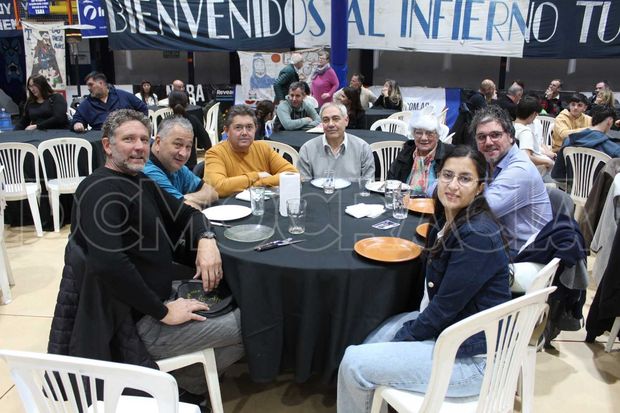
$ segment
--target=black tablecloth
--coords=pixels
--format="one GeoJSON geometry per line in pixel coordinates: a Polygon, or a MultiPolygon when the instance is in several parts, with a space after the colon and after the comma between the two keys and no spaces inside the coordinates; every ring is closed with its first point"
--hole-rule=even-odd
{"type": "MultiPolygon", "coordinates": [[[[199,120],[202,121],[203,119],[203,109],[201,106],[189,104],[186,108],[186,113],[190,114],[194,116],[199,120]]],[[[156,111],[160,109],[166,108],[169,106],[163,106],[149,105],[148,108],[149,109],[153,111],[156,111]]]]}
{"type": "Polygon", "coordinates": [[[365,111],[364,122],[365,120],[365,129],[369,129],[375,121],[388,118],[391,115],[397,112],[396,110],[388,109],[381,107],[373,107],[365,111]]]}
{"type": "MultiPolygon", "coordinates": [[[[302,145],[311,139],[320,135],[301,130],[299,131],[282,131],[272,134],[269,139],[275,141],[287,144],[299,151],[302,145]]],[[[402,135],[394,133],[379,131],[373,131],[362,129],[348,129],[345,131],[349,134],[355,135],[370,144],[378,142],[394,140],[406,142],[406,137],[402,135]]]]}
{"type": "MultiPolygon", "coordinates": [[[[92,157],[93,170],[105,163],[105,157],[101,141],[102,131],[92,130],[81,133],[77,133],[67,130],[37,130],[33,131],[12,131],[0,133],[0,142],[7,142],[28,143],[38,147],[41,142],[51,139],[63,137],[75,137],[82,138],[90,142],[93,148],[92,157]]],[[[8,202],[5,220],[8,224],[17,226],[26,225],[32,225],[32,215],[27,201],[8,202]]],[[[43,228],[47,231],[53,230],[53,222],[46,189],[41,171],[40,176],[42,190],[39,208],[43,228]]],[[[61,194],[60,200],[61,226],[70,221],[70,213],[73,199],[71,194],[61,194]]],[[[80,159],[80,173],[87,174],[87,163],[85,159],[80,159]]],[[[29,178],[34,178],[34,172],[31,165],[26,164],[26,170],[29,178]]],[[[47,172],[50,179],[56,177],[55,170],[47,168],[47,172]]]]}
{"type": "MultiPolygon", "coordinates": [[[[423,279],[419,259],[402,263],[384,263],[371,261],[360,256],[352,249],[356,241],[373,236],[396,236],[424,243],[415,233],[416,226],[427,218],[413,213],[398,227],[391,230],[377,230],[370,226],[386,219],[394,220],[389,211],[374,219],[366,218],[356,219],[344,213],[345,206],[357,203],[383,203],[383,197],[375,194],[365,198],[358,196],[356,184],[329,196],[305,182],[301,196],[309,202],[305,234],[293,236],[288,233],[288,218],[275,214],[277,206],[274,201],[266,201],[266,214],[262,217],[249,216],[232,224],[259,223],[276,228],[272,239],[283,239],[291,236],[306,242],[262,252],[252,250],[260,242],[244,243],[229,240],[223,234],[224,228],[216,228],[226,278],[241,309],[242,331],[251,378],[257,382],[273,381],[281,371],[294,371],[296,381],[304,382],[317,373],[324,383],[333,384],[340,361],[348,345],[361,343],[369,333],[388,317],[398,313],[417,309],[421,300],[423,279]]],[[[220,201],[249,206],[249,203],[233,199],[220,201]]]]}

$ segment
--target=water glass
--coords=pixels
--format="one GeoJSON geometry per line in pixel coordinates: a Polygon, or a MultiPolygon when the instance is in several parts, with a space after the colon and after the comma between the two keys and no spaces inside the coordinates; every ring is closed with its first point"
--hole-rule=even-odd
{"type": "Polygon", "coordinates": [[[385,192],[384,190],[385,198],[384,197],[385,204],[385,208],[388,209],[392,209],[393,207],[393,194],[396,189],[400,189],[401,187],[401,182],[397,180],[388,180],[386,181],[385,182],[385,192]]]}
{"type": "Polygon", "coordinates": [[[306,200],[298,199],[291,199],[287,201],[287,212],[289,220],[288,232],[292,234],[301,234],[305,232],[305,218],[307,202],[306,200]]]}
{"type": "Polygon", "coordinates": [[[407,190],[404,190],[399,187],[399,188],[392,190],[393,205],[393,209],[392,214],[393,218],[398,219],[406,219],[408,215],[408,210],[407,205],[409,201],[409,194],[407,190]]]}
{"type": "Polygon", "coordinates": [[[324,193],[327,194],[333,194],[335,191],[335,171],[333,170],[327,170],[324,175],[323,185],[324,193]]]}
{"type": "Polygon", "coordinates": [[[366,186],[371,182],[372,182],[372,179],[367,177],[360,177],[358,181],[359,187],[359,195],[363,197],[367,197],[370,196],[370,193],[366,186]]]}
{"type": "Polygon", "coordinates": [[[261,186],[254,186],[250,188],[250,197],[251,203],[252,215],[259,216],[264,215],[265,209],[265,200],[264,202],[265,195],[265,187],[261,186]]]}

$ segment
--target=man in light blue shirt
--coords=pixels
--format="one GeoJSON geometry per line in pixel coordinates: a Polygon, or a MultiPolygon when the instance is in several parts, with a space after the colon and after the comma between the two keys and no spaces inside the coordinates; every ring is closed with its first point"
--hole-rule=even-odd
{"type": "Polygon", "coordinates": [[[552,209],[546,189],[539,172],[534,165],[515,143],[513,124],[502,109],[493,104],[477,111],[471,123],[470,131],[475,137],[478,149],[485,157],[489,165],[491,179],[486,187],[485,196],[490,207],[499,220],[507,237],[511,251],[515,255],[531,236],[538,233],[552,218],[552,209]]]}
{"type": "Polygon", "coordinates": [[[300,149],[300,158],[297,166],[303,179],[321,178],[327,170],[334,170],[335,177],[353,181],[361,177],[374,178],[375,169],[374,160],[369,144],[357,137],[345,132],[348,121],[347,110],[343,105],[334,103],[326,103],[321,109],[320,115],[324,130],[324,134],[308,141],[300,149]]]}
{"type": "Polygon", "coordinates": [[[185,164],[189,158],[193,144],[193,129],[191,123],[184,117],[172,117],[163,121],[160,125],[155,141],[152,146],[150,158],[144,168],[144,173],[152,179],[163,189],[178,199],[182,199],[189,205],[201,210],[218,199],[217,192],[209,185],[204,183],[202,179],[193,174],[185,164]]]}

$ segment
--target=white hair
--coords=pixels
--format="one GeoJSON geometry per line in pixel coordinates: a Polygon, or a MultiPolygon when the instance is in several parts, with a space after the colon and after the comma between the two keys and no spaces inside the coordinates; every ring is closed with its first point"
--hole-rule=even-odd
{"type": "Polygon", "coordinates": [[[293,53],[291,56],[290,60],[291,64],[295,65],[296,64],[304,60],[304,58],[302,54],[298,53],[293,53]]]}

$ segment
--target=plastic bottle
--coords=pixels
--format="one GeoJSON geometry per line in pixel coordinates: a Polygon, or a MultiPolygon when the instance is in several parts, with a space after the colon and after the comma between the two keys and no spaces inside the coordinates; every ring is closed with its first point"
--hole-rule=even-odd
{"type": "Polygon", "coordinates": [[[13,130],[13,127],[11,119],[11,115],[6,112],[5,108],[2,108],[0,114],[0,132],[11,131],[13,130]]]}

